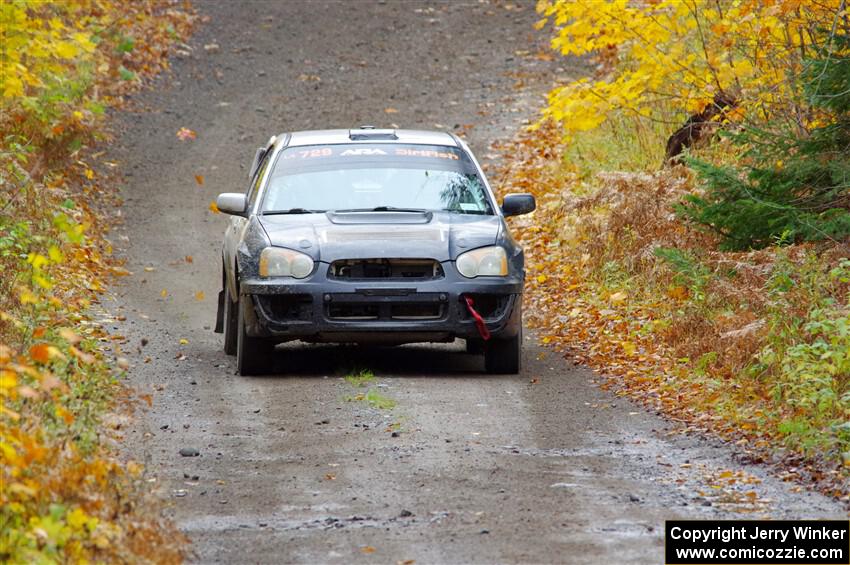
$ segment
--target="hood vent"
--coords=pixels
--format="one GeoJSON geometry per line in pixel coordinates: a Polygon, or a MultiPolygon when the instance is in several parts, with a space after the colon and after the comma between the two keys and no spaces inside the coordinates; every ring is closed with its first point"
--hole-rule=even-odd
{"type": "Polygon", "coordinates": [[[334,229],[325,232],[324,240],[329,243],[348,243],[358,241],[396,241],[400,240],[413,241],[441,241],[443,236],[440,229],[428,229],[406,230],[402,229],[386,230],[344,230],[334,229]]]}
{"type": "Polygon", "coordinates": [[[334,224],[362,225],[367,224],[427,224],[431,222],[434,215],[432,211],[414,212],[403,211],[347,212],[338,212],[328,211],[325,216],[334,224]]]}

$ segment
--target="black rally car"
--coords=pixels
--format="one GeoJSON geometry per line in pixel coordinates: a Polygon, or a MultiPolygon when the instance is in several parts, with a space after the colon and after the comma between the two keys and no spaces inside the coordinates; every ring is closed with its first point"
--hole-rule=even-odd
{"type": "Polygon", "coordinates": [[[224,351],[236,355],[239,374],[254,375],[272,370],[275,344],[287,341],[394,344],[466,340],[468,352],[483,353],[488,373],[518,373],[521,355],[521,314],[524,271],[523,252],[510,235],[504,217],[534,211],[535,199],[527,194],[507,195],[499,207],[482,170],[464,142],[453,135],[441,132],[363,128],[348,130],[305,131],[277,135],[257,152],[249,171],[250,183],[246,193],[222,193],[216,202],[220,211],[232,215],[224,237],[222,256],[222,290],[219,295],[216,331],[224,333],[224,351]]]}

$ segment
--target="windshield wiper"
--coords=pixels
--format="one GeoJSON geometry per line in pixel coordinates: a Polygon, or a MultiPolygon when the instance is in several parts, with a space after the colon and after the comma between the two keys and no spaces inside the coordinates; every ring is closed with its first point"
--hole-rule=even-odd
{"type": "Polygon", "coordinates": [[[344,209],[334,210],[334,212],[339,213],[368,212],[399,212],[422,213],[428,212],[428,209],[416,208],[409,208],[389,206],[379,206],[372,208],[366,208],[344,209]]]}
{"type": "Polygon", "coordinates": [[[264,215],[276,215],[299,214],[306,214],[321,213],[325,210],[313,210],[302,208],[292,208],[285,210],[275,210],[265,211],[261,213],[264,215]]]}

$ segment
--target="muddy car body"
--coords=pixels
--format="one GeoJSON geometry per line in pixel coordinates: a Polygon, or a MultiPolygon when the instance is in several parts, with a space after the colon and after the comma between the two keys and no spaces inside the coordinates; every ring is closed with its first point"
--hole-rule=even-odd
{"type": "Polygon", "coordinates": [[[244,193],[219,194],[218,209],[231,215],[222,250],[222,280],[216,330],[225,334],[225,352],[236,355],[239,374],[257,374],[271,370],[274,344],[288,341],[394,344],[466,340],[469,352],[483,352],[488,373],[516,373],[520,362],[522,292],[524,277],[523,252],[510,235],[504,217],[533,211],[535,204],[531,195],[509,195],[499,207],[480,167],[463,140],[444,132],[362,129],[286,133],[272,138],[265,147],[258,150],[249,171],[249,189],[244,193]]]}

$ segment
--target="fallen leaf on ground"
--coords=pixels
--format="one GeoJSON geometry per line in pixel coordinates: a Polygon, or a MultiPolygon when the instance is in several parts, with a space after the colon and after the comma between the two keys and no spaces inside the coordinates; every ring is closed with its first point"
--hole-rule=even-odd
{"type": "Polygon", "coordinates": [[[41,363],[47,363],[50,359],[50,354],[49,347],[51,347],[46,344],[42,343],[31,346],[29,350],[30,357],[35,361],[41,363]]]}
{"type": "Polygon", "coordinates": [[[627,293],[621,291],[613,294],[609,297],[610,301],[614,303],[621,303],[625,301],[628,297],[627,293]]]}
{"type": "Polygon", "coordinates": [[[176,137],[182,141],[190,139],[196,139],[196,132],[185,127],[181,127],[176,134],[176,137]]]}
{"type": "Polygon", "coordinates": [[[76,344],[83,340],[82,338],[69,328],[60,328],[58,331],[59,335],[66,341],[72,344],[76,344]]]}

